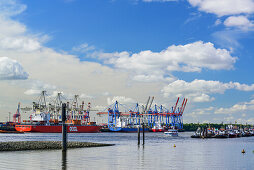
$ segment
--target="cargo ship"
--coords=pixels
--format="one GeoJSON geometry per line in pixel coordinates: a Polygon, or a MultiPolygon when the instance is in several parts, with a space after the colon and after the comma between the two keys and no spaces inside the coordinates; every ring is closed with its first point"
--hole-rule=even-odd
{"type": "MultiPolygon", "coordinates": [[[[61,93],[58,93],[56,98],[52,104],[47,104],[45,97],[47,91],[42,91],[41,95],[38,102],[33,102],[33,111],[29,118],[31,120],[23,120],[23,123],[17,124],[15,125],[15,129],[20,132],[27,132],[48,133],[62,133],[61,107],[62,103],[61,98],[61,93]]],[[[90,122],[90,118],[89,114],[90,108],[90,101],[88,104],[86,109],[84,109],[84,102],[80,105],[78,105],[78,95],[75,95],[71,105],[68,101],[67,104],[66,114],[67,120],[64,122],[67,126],[67,133],[98,133],[103,126],[96,125],[96,122],[90,122]]]]}
{"type": "MultiPolygon", "coordinates": [[[[123,118],[118,118],[115,123],[116,123],[115,125],[111,123],[112,124],[108,124],[108,127],[109,131],[114,132],[138,132],[138,126],[140,126],[142,125],[136,124],[127,124],[126,120],[122,119],[123,118]]],[[[146,127],[144,129],[146,132],[150,131],[150,129],[146,127]]],[[[140,131],[143,131],[143,128],[141,127],[140,127],[140,131]]]]}
{"type": "MultiPolygon", "coordinates": [[[[20,132],[30,132],[47,133],[61,133],[62,131],[62,125],[58,124],[59,125],[49,125],[45,124],[41,125],[32,125],[22,124],[20,125],[15,125],[15,129],[20,132]]],[[[100,132],[101,126],[95,125],[79,125],[67,124],[67,132],[70,133],[96,133],[100,132]]]]}

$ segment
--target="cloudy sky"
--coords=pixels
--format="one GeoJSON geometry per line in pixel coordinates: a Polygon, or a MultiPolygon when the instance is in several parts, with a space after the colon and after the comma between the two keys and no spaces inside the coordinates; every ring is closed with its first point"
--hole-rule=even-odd
{"type": "MultiPolygon", "coordinates": [[[[56,92],[63,92],[67,100],[78,93],[85,102],[91,101],[94,108],[104,107],[116,100],[122,103],[145,103],[149,96],[155,96],[155,103],[163,105],[168,108],[174,105],[177,97],[189,98],[184,115],[184,122],[225,122],[254,123],[254,80],[252,76],[254,72],[254,47],[254,0],[109,0],[94,0],[90,1],[76,0],[38,0],[34,1],[16,0],[0,0],[0,120],[6,120],[9,112],[15,113],[19,101],[23,107],[30,106],[33,101],[37,99],[41,90],[46,90],[49,97],[53,97],[56,92]]],[[[24,113],[22,118],[26,119],[29,113],[24,113]]]]}

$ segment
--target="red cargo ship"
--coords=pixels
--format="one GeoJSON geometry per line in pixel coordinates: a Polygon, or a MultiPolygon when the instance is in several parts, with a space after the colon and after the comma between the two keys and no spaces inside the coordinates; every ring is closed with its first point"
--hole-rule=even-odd
{"type": "MultiPolygon", "coordinates": [[[[20,132],[28,132],[49,133],[62,133],[62,128],[61,107],[62,104],[61,99],[61,93],[58,94],[53,104],[48,104],[45,99],[46,95],[46,91],[42,91],[40,98],[38,103],[33,102],[33,113],[29,116],[30,120],[24,120],[22,124],[16,124],[15,129],[20,132]]],[[[103,126],[96,125],[96,122],[90,122],[90,118],[89,114],[90,108],[90,101],[88,104],[86,109],[84,109],[84,100],[81,105],[78,105],[78,95],[76,95],[71,105],[67,102],[66,114],[67,120],[65,121],[67,128],[67,133],[98,133],[103,126]]]]}
{"type": "MultiPolygon", "coordinates": [[[[58,124],[59,125],[30,125],[22,124],[20,125],[15,125],[15,129],[18,131],[23,132],[30,132],[47,133],[61,133],[62,131],[62,125],[58,124]]],[[[70,133],[98,133],[102,127],[97,125],[74,125],[72,124],[68,125],[67,123],[67,132],[70,133]]]]}

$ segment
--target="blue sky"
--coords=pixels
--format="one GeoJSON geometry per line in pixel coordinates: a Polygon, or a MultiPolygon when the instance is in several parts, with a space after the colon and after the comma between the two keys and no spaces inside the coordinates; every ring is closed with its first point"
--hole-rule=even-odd
{"type": "Polygon", "coordinates": [[[254,107],[253,93],[254,89],[254,83],[252,78],[254,58],[253,40],[254,23],[253,19],[254,7],[254,0],[217,0],[213,1],[203,0],[96,0],[89,1],[79,0],[40,0],[34,1],[14,0],[0,1],[0,24],[0,35],[2,39],[0,43],[0,74],[2,88],[8,88],[7,92],[3,92],[1,98],[8,96],[8,100],[0,102],[0,110],[2,114],[16,107],[17,100],[22,99],[27,106],[40,90],[44,89],[53,95],[55,91],[62,91],[68,96],[78,93],[86,99],[91,100],[99,107],[105,106],[115,99],[124,102],[145,102],[148,95],[154,95],[157,103],[168,105],[173,105],[178,96],[187,97],[189,101],[186,110],[185,121],[190,122],[233,122],[254,123],[253,113],[254,107]],[[8,63],[12,67],[7,67],[8,63]]]}

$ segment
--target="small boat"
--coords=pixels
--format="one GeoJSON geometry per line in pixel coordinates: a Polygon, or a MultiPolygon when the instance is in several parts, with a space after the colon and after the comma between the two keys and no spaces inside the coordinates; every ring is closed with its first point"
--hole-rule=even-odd
{"type": "Polygon", "coordinates": [[[228,132],[227,134],[225,130],[216,130],[215,132],[215,136],[214,134],[213,138],[228,138],[228,132]]]}
{"type": "Polygon", "coordinates": [[[168,135],[173,137],[177,137],[178,135],[178,131],[175,129],[170,129],[167,131],[163,133],[166,135],[168,135]]]}
{"type": "Polygon", "coordinates": [[[236,132],[232,130],[228,130],[228,137],[231,138],[236,138],[237,137],[237,133],[236,132]]]}
{"type": "Polygon", "coordinates": [[[201,135],[195,132],[192,136],[191,134],[191,138],[201,138],[201,135]]]}

